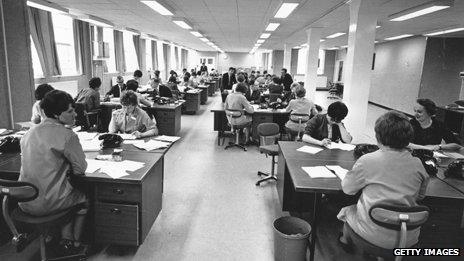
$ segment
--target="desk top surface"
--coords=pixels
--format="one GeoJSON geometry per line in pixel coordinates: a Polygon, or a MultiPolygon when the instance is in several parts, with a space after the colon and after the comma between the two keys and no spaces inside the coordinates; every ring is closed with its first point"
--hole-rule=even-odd
{"type": "MultiPolygon", "coordinates": [[[[146,108],[161,109],[174,110],[180,107],[186,101],[178,101],[178,103],[174,103],[164,104],[161,105],[157,103],[155,103],[150,107],[143,106],[140,108],[146,108]]],[[[122,107],[120,103],[110,102],[100,102],[101,106],[113,108],[122,107]]]]}
{"type": "MultiPolygon", "coordinates": [[[[330,150],[326,149],[316,154],[310,154],[295,150],[307,144],[300,142],[285,142],[279,141],[279,147],[286,162],[290,177],[291,177],[296,191],[303,192],[335,193],[341,190],[341,181],[338,177],[334,178],[311,178],[301,167],[332,165],[339,165],[347,170],[351,169],[355,162],[352,151],[334,150],[330,150]]],[[[449,198],[464,199],[464,194],[440,179],[436,177],[430,177],[429,183],[427,189],[426,196],[438,198],[449,198]]]]}
{"type": "MultiPolygon", "coordinates": [[[[271,109],[258,109],[254,108],[254,112],[252,113],[267,114],[272,114],[283,115],[290,114],[290,112],[286,112],[286,110],[284,109],[279,109],[275,110],[271,109]]],[[[225,110],[224,105],[219,106],[210,110],[212,112],[216,112],[225,113],[225,110]]]]}

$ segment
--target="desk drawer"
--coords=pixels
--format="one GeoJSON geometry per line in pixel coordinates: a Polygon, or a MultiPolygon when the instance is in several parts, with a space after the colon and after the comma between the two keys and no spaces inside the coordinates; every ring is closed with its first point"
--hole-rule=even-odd
{"type": "Polygon", "coordinates": [[[260,123],[264,123],[273,122],[273,116],[271,115],[264,115],[260,114],[262,115],[253,115],[253,121],[257,126],[260,123]]]}
{"type": "Polygon", "coordinates": [[[103,226],[96,226],[95,231],[95,242],[102,244],[106,243],[110,244],[123,245],[136,246],[140,245],[139,240],[139,232],[138,230],[121,227],[103,226]]]}
{"type": "Polygon", "coordinates": [[[128,202],[132,202],[136,203],[141,202],[141,186],[134,184],[129,184],[113,183],[109,184],[105,183],[101,183],[96,185],[96,197],[98,200],[121,201],[128,202]]]}
{"type": "Polygon", "coordinates": [[[138,205],[113,204],[111,203],[96,203],[95,208],[95,222],[96,226],[102,226],[125,227],[131,229],[137,230],[139,226],[138,223],[138,205]]]}
{"type": "Polygon", "coordinates": [[[174,111],[155,111],[155,118],[156,116],[157,120],[163,118],[175,118],[175,114],[174,111]]]}

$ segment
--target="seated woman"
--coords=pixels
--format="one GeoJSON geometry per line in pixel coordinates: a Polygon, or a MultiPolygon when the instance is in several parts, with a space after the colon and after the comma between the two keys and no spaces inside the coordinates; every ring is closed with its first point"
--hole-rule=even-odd
{"type": "Polygon", "coordinates": [[[283,86],[281,84],[281,79],[276,76],[275,75],[272,79],[272,83],[268,84],[269,94],[279,94],[281,95],[283,91],[283,86]]]}
{"type": "Polygon", "coordinates": [[[85,105],[85,109],[89,112],[99,108],[100,106],[100,92],[99,94],[100,87],[102,83],[100,78],[98,77],[94,77],[89,80],[89,88],[82,89],[77,95],[74,102],[86,104],[85,105]]]}
{"type": "Polygon", "coordinates": [[[412,149],[445,150],[458,150],[462,148],[458,143],[459,142],[452,132],[445,127],[443,123],[435,119],[435,115],[437,110],[435,103],[429,99],[417,99],[414,108],[414,118],[411,119],[410,122],[414,130],[414,138],[408,147],[412,149]],[[441,144],[443,139],[447,144],[441,144]]]}
{"type": "Polygon", "coordinates": [[[253,104],[259,104],[261,99],[261,94],[259,90],[259,86],[255,84],[255,80],[250,80],[249,85],[249,89],[246,96],[247,100],[251,102],[253,104]]]}
{"type": "Polygon", "coordinates": [[[327,114],[317,114],[307,122],[306,128],[302,140],[309,143],[321,146],[327,146],[333,141],[335,142],[340,141],[346,143],[350,143],[352,140],[352,136],[348,132],[345,127],[342,121],[348,113],[348,109],[344,103],[338,101],[329,105],[327,112],[327,114]]]}
{"type": "MultiPolygon", "coordinates": [[[[254,110],[250,103],[246,100],[245,95],[247,91],[247,87],[245,83],[238,83],[235,92],[228,95],[225,102],[225,107],[224,105],[225,110],[238,110],[245,111],[248,113],[253,113],[254,110]]],[[[242,114],[242,116],[238,118],[232,118],[232,117],[228,119],[231,124],[236,125],[246,125],[245,129],[246,141],[248,141],[250,136],[250,127],[252,119],[249,115],[242,114]]]]}
{"type": "Polygon", "coordinates": [[[48,92],[49,92],[55,89],[50,85],[48,84],[40,84],[35,91],[35,95],[36,101],[33,105],[32,110],[31,122],[35,124],[39,124],[46,117],[43,111],[40,107],[40,102],[48,92]]]}
{"type": "Polygon", "coordinates": [[[88,207],[86,195],[72,186],[69,181],[68,174],[75,175],[84,174],[87,167],[85,156],[77,135],[64,125],[74,125],[76,114],[73,107],[73,99],[68,93],[58,90],[53,90],[46,94],[40,105],[46,116],[39,125],[29,130],[21,140],[21,167],[19,181],[28,182],[36,186],[39,191],[38,197],[32,201],[19,203],[19,207],[26,213],[36,216],[42,216],[54,214],[72,208],[76,210],[75,216],[61,229],[60,249],[66,254],[74,253],[79,250],[81,242],[81,235],[83,231],[83,226],[88,207]]]}
{"type": "Polygon", "coordinates": [[[123,93],[121,100],[122,109],[120,109],[113,111],[111,120],[108,128],[110,133],[116,133],[120,132],[125,133],[129,133],[133,134],[137,138],[141,138],[158,135],[158,130],[156,126],[156,120],[149,117],[147,113],[138,106],[138,100],[137,95],[132,91],[130,90],[123,93]]]}
{"type": "Polygon", "coordinates": [[[306,114],[309,116],[305,119],[308,120],[312,115],[316,115],[317,111],[313,102],[305,98],[306,92],[305,88],[296,83],[296,85],[292,84],[293,90],[297,98],[290,101],[286,109],[287,112],[291,112],[290,116],[290,120],[285,124],[286,129],[291,135],[293,140],[298,132],[303,133],[306,127],[306,122],[302,122],[301,126],[296,122],[292,121],[292,114],[306,114]]]}
{"type": "MultiPolygon", "coordinates": [[[[369,211],[373,205],[384,203],[390,205],[411,207],[418,206],[417,201],[424,198],[429,178],[420,160],[412,155],[406,148],[413,137],[413,129],[406,116],[398,112],[390,111],[378,118],[375,124],[375,130],[377,142],[380,150],[366,154],[360,157],[342,181],[342,189],[346,194],[353,195],[362,190],[360,197],[357,204],[343,208],[338,215],[339,219],[345,222],[342,235],[339,239],[344,249],[349,250],[351,241],[350,237],[354,233],[376,246],[392,250],[398,243],[400,231],[387,229],[374,223],[369,216],[369,211]]],[[[406,247],[410,247],[418,242],[420,227],[412,230],[408,230],[406,247]]]]}
{"type": "Polygon", "coordinates": [[[149,101],[144,98],[141,94],[137,92],[137,90],[139,87],[139,85],[137,81],[133,80],[128,80],[126,84],[126,90],[130,90],[134,92],[138,99],[138,102],[143,105],[149,107],[153,106],[152,105],[149,101]]]}

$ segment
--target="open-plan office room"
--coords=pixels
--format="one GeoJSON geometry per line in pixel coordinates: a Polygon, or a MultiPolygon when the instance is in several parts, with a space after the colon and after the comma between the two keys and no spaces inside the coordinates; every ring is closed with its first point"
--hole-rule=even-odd
{"type": "Polygon", "coordinates": [[[464,0],[47,0],[0,0],[0,188],[2,211],[0,219],[0,260],[394,260],[460,260],[464,254],[464,59],[464,0]]]}

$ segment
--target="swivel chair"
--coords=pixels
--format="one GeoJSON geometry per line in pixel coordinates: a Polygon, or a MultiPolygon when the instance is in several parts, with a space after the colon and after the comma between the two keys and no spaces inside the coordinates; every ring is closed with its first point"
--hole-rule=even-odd
{"type": "MultiPolygon", "coordinates": [[[[369,216],[374,223],[382,227],[400,232],[399,242],[395,248],[400,248],[413,247],[409,245],[406,245],[407,241],[407,231],[410,230],[415,229],[421,226],[427,221],[430,211],[428,207],[424,206],[410,207],[398,206],[394,206],[383,204],[375,204],[369,211],[369,216]]],[[[348,226],[349,236],[349,240],[353,243],[355,247],[360,249],[364,254],[389,259],[393,259],[393,249],[387,249],[374,245],[355,233],[350,226],[346,223],[344,224],[348,226]]],[[[402,256],[395,257],[395,261],[402,261],[402,256]]]]}
{"type": "Polygon", "coordinates": [[[304,125],[303,124],[310,120],[310,115],[308,114],[302,114],[294,113],[296,114],[291,113],[289,118],[290,120],[291,121],[298,124],[298,131],[292,130],[294,129],[287,128],[285,129],[289,132],[291,140],[295,140],[295,135],[299,141],[301,138],[302,126],[304,129],[304,125]]]}
{"type": "Polygon", "coordinates": [[[15,202],[25,202],[34,200],[38,195],[38,188],[31,183],[5,180],[0,179],[0,196],[3,196],[2,210],[5,222],[13,235],[12,243],[16,248],[16,252],[21,252],[26,246],[29,243],[31,236],[25,233],[19,233],[13,221],[34,225],[39,232],[40,248],[41,261],[52,260],[62,260],[71,258],[78,259],[85,259],[86,253],[86,249],[81,253],[60,257],[54,257],[50,259],[47,256],[45,238],[51,228],[61,224],[70,219],[75,211],[74,207],[57,213],[45,216],[33,216],[23,212],[18,206],[10,213],[11,205],[15,202]]]}
{"type": "Polygon", "coordinates": [[[173,96],[171,89],[167,86],[163,85],[159,85],[159,93],[160,97],[163,97],[172,98],[173,96]]]}
{"type": "Polygon", "coordinates": [[[268,155],[272,157],[271,173],[267,173],[258,171],[258,176],[263,177],[254,185],[259,186],[263,182],[271,180],[277,181],[277,177],[276,177],[274,172],[276,163],[275,158],[278,154],[279,148],[277,144],[275,144],[276,140],[280,135],[280,129],[278,124],[274,123],[262,123],[257,126],[257,131],[260,138],[260,145],[259,150],[261,153],[265,153],[267,158],[268,155]]]}
{"type": "Polygon", "coordinates": [[[229,146],[228,144],[224,149],[227,149],[233,147],[238,147],[244,150],[245,151],[247,151],[246,147],[240,144],[240,131],[247,127],[252,123],[248,122],[244,124],[238,124],[238,125],[234,123],[234,119],[236,119],[241,118],[243,114],[243,110],[225,110],[229,125],[231,126],[231,130],[234,135],[235,140],[235,144],[234,142],[229,142],[229,146]]]}
{"type": "Polygon", "coordinates": [[[92,128],[93,126],[97,126],[97,129],[100,124],[99,118],[100,110],[100,109],[93,110],[91,111],[87,111],[85,103],[76,102],[75,105],[75,111],[77,115],[75,124],[78,126],[81,126],[83,130],[88,130],[92,128]]]}

